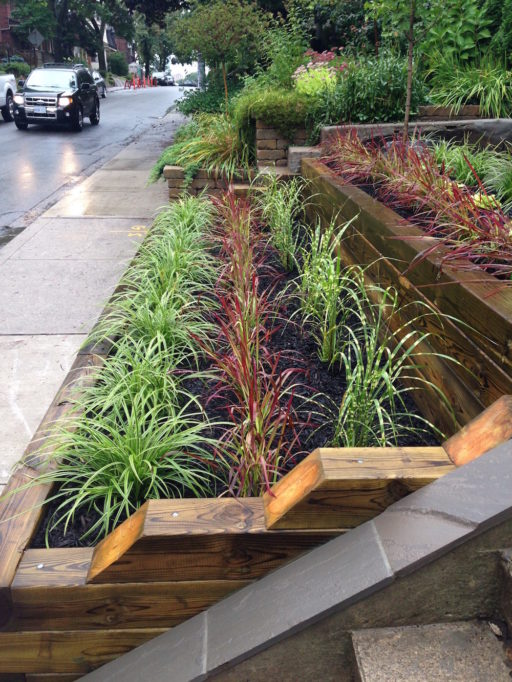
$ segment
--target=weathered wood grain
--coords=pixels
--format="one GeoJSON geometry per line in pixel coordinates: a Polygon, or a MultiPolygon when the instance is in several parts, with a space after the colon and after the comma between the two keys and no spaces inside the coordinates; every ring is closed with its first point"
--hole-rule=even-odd
{"type": "Polygon", "coordinates": [[[85,584],[94,549],[87,547],[83,548],[67,548],[29,549],[25,550],[12,583],[12,588],[29,588],[71,587],[85,584]]]}
{"type": "Polygon", "coordinates": [[[268,529],[327,528],[352,528],[376,516],[397,500],[455,469],[443,447],[425,447],[421,448],[318,448],[272,488],[272,494],[266,492],[264,499],[266,525],[268,529]]]}
{"type": "Polygon", "coordinates": [[[11,610],[10,601],[10,586],[23,553],[31,538],[39,521],[42,511],[42,505],[48,494],[51,486],[34,485],[33,482],[39,473],[28,467],[20,467],[11,477],[0,499],[0,628],[9,620],[11,610]]]}
{"type": "Polygon", "coordinates": [[[250,581],[241,580],[193,581],[141,583],[93,584],[61,587],[40,585],[29,586],[23,577],[23,587],[13,586],[12,591],[13,609],[8,631],[49,630],[87,630],[105,629],[170,628],[205,610],[233,592],[248,585],[250,581]]]}
{"type": "Polygon", "coordinates": [[[418,252],[427,245],[423,234],[421,242],[404,241],[401,237],[422,234],[418,229],[356,187],[345,184],[320,161],[309,159],[303,161],[303,172],[310,179],[308,213],[313,220],[321,219],[325,223],[334,218],[341,226],[348,218],[357,217],[347,231],[340,250],[344,263],[366,265],[368,280],[387,286],[395,286],[407,307],[401,318],[406,322],[414,318],[414,301],[431,303],[442,312],[462,320],[462,324],[446,316],[438,319],[432,316],[425,322],[425,330],[431,335],[425,347],[453,358],[454,362],[425,354],[417,374],[442,388],[451,406],[441,405],[433,387],[427,387],[421,403],[421,392],[412,394],[422,412],[448,435],[464,425],[501,396],[512,392],[512,297],[509,289],[499,288],[495,279],[488,275],[478,275],[480,281],[475,283],[473,274],[467,272],[439,271],[440,255],[433,255],[405,274],[404,270],[418,252]],[[450,414],[451,409],[457,418],[455,425],[450,414]]]}
{"type": "Polygon", "coordinates": [[[460,466],[474,460],[486,452],[512,438],[512,395],[505,395],[498,400],[468,424],[459,432],[446,441],[443,446],[455,465],[460,466]]]}
{"type": "Polygon", "coordinates": [[[339,529],[320,532],[300,531],[268,532],[265,527],[263,502],[261,498],[230,499],[229,498],[196,500],[156,500],[148,502],[142,532],[134,534],[129,526],[126,533],[134,540],[120,557],[116,547],[124,530],[121,524],[111,552],[112,539],[108,537],[96,548],[88,578],[89,583],[148,582],[170,582],[186,580],[248,580],[260,577],[301,553],[324,542],[343,531],[339,529]]]}
{"type": "MultiPolygon", "coordinates": [[[[467,333],[498,364],[506,364],[508,368],[512,368],[512,299],[509,289],[500,286],[496,279],[489,275],[460,270],[448,269],[440,271],[442,247],[436,253],[420,262],[407,273],[407,278],[414,284],[423,288],[425,293],[443,312],[464,320],[468,326],[467,333]]],[[[384,256],[398,259],[408,264],[433,241],[417,228],[358,188],[347,184],[322,163],[313,159],[304,159],[302,167],[304,175],[310,182],[311,199],[324,213],[327,220],[337,215],[340,221],[355,217],[354,226],[365,236],[369,238],[384,256]]]]}
{"type": "Polygon", "coordinates": [[[138,629],[124,630],[109,629],[93,631],[66,631],[0,632],[0,662],[5,673],[86,673],[120,656],[143,643],[163,633],[166,629],[138,629]]]}
{"type": "Polygon", "coordinates": [[[48,675],[35,673],[35,674],[24,675],[24,682],[74,682],[82,677],[82,675],[74,673],[51,673],[48,675]]]}

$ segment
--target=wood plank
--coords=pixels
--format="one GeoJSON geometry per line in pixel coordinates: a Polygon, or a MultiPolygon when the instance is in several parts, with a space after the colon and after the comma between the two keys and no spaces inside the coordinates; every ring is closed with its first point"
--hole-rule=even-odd
{"type": "Polygon", "coordinates": [[[474,460],[486,452],[512,438],[512,395],[505,395],[475,418],[460,431],[445,442],[443,446],[455,465],[460,466],[474,460]]]}
{"type": "Polygon", "coordinates": [[[10,616],[10,586],[25,548],[29,543],[36,528],[42,513],[42,505],[50,489],[48,485],[35,485],[31,483],[37,476],[37,472],[29,467],[20,467],[11,477],[0,499],[0,628],[6,623],[10,616]]]}
{"type": "MultiPolygon", "coordinates": [[[[23,576],[12,589],[13,609],[8,631],[49,630],[90,630],[114,628],[130,629],[145,628],[170,628],[205,610],[233,592],[250,584],[248,580],[190,581],[171,582],[100,584],[94,584],[60,587],[47,586],[43,584],[27,585],[27,576],[23,576]]],[[[17,576],[24,570],[21,566],[17,576]]]]}
{"type": "Polygon", "coordinates": [[[79,680],[82,676],[81,674],[71,673],[51,673],[47,675],[42,674],[40,675],[36,674],[29,674],[24,677],[25,682],[75,682],[75,680],[79,680]]]}
{"type": "Polygon", "coordinates": [[[2,669],[6,673],[86,673],[124,654],[143,643],[165,632],[165,629],[139,629],[123,630],[109,629],[93,631],[74,631],[0,632],[0,658],[2,669]]]}
{"type": "Polygon", "coordinates": [[[276,529],[316,528],[320,529],[341,527],[352,528],[376,516],[397,500],[455,469],[446,452],[440,447],[412,448],[324,448],[317,449],[274,486],[271,492],[264,495],[265,517],[267,528],[276,529]]]}
{"type": "Polygon", "coordinates": [[[68,587],[85,585],[94,550],[94,548],[67,548],[29,549],[24,552],[12,584],[12,588],[39,587],[43,588],[58,587],[68,587]]]}
{"type": "MultiPolygon", "coordinates": [[[[249,580],[260,577],[301,553],[324,542],[343,531],[339,529],[320,532],[303,531],[267,532],[265,525],[262,498],[230,499],[229,498],[196,500],[151,500],[147,504],[143,530],[120,558],[116,549],[124,524],[119,527],[117,537],[108,537],[96,548],[87,582],[102,583],[201,580],[249,580]]],[[[128,534],[133,537],[132,531],[128,526],[128,534]]]]}
{"type": "MultiPolygon", "coordinates": [[[[407,276],[415,285],[424,287],[426,295],[446,313],[463,318],[469,326],[468,333],[475,342],[487,351],[496,363],[512,367],[512,298],[507,288],[500,288],[496,279],[489,275],[459,270],[449,270],[439,271],[440,257],[444,250],[440,249],[436,254],[424,260],[408,272],[407,276]]],[[[328,220],[341,211],[339,219],[356,217],[355,226],[373,242],[385,256],[411,263],[415,256],[424,249],[428,241],[420,230],[355,186],[348,185],[321,162],[313,159],[305,159],[302,166],[304,175],[311,183],[310,193],[316,205],[322,207],[328,220]],[[422,241],[412,241],[403,237],[422,236],[422,241]]]]}

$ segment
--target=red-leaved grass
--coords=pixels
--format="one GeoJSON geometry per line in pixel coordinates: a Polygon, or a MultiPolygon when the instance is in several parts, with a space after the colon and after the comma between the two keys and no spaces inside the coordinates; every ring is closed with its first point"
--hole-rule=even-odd
{"type": "MultiPolygon", "coordinates": [[[[488,195],[473,169],[479,188],[478,199],[471,189],[452,181],[443,168],[439,168],[433,154],[425,144],[405,142],[400,138],[394,138],[390,141],[374,140],[365,143],[360,140],[355,130],[337,135],[329,141],[324,159],[337,174],[353,184],[373,184],[377,196],[388,207],[409,212],[408,220],[418,226],[430,238],[428,245],[409,267],[435,252],[439,252],[440,267],[490,272],[503,278],[510,278],[512,271],[512,219],[502,211],[498,202],[488,195]],[[482,207],[482,196],[486,203],[482,207]]],[[[420,239],[412,236],[403,239],[420,239]]]]}

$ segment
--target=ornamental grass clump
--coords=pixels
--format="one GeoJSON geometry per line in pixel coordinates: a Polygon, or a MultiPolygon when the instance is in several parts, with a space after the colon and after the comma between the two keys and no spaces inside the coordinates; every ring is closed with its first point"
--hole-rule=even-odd
{"type": "Polygon", "coordinates": [[[210,424],[197,398],[186,389],[187,380],[206,380],[206,374],[190,370],[199,359],[199,347],[192,334],[206,340],[213,327],[205,320],[214,303],[200,292],[219,277],[208,236],[213,216],[211,205],[203,199],[185,198],[159,215],[150,234],[123,280],[123,289],[114,297],[110,311],[96,330],[94,341],[111,340],[112,351],[91,382],[75,396],[72,415],[62,423],[51,443],[48,469],[35,482],[55,484],[58,490],[49,498],[55,508],[47,528],[47,536],[58,525],[63,526],[64,534],[80,512],[92,515],[94,520],[83,536],[98,539],[149,499],[208,495],[214,492],[216,473],[210,424]]]}
{"type": "Polygon", "coordinates": [[[275,332],[279,306],[272,288],[262,289],[258,274],[259,254],[268,247],[253,219],[248,203],[242,199],[237,199],[230,193],[222,200],[216,202],[221,219],[220,225],[224,230],[221,253],[225,263],[217,288],[218,312],[214,315],[219,332],[216,344],[201,342],[201,346],[218,374],[218,381],[210,400],[221,401],[231,424],[224,431],[220,439],[218,453],[225,469],[229,493],[237,496],[258,495],[269,489],[280,477],[286,465],[293,457],[301,426],[294,400],[300,368],[280,369],[281,353],[272,354],[269,347],[270,341],[275,332]],[[239,249],[244,242],[242,256],[239,249]]]}
{"type": "Polygon", "coordinates": [[[350,299],[353,295],[353,276],[352,269],[343,267],[337,252],[345,231],[350,225],[351,221],[342,229],[338,230],[333,222],[325,231],[318,224],[312,232],[310,242],[302,248],[297,285],[299,296],[300,312],[303,320],[311,324],[313,334],[317,341],[319,358],[331,366],[339,357],[340,330],[351,313],[350,299]]]}
{"type": "Polygon", "coordinates": [[[262,218],[269,230],[272,245],[278,254],[282,266],[287,272],[291,272],[296,266],[299,241],[299,226],[304,216],[304,207],[302,199],[304,188],[304,181],[294,178],[286,183],[279,181],[277,177],[272,177],[265,183],[259,203],[262,218]]]}
{"type": "MultiPolygon", "coordinates": [[[[473,170],[478,186],[477,192],[452,180],[443,168],[439,168],[434,155],[424,142],[406,143],[396,138],[388,142],[374,140],[366,144],[359,140],[355,131],[345,134],[339,134],[329,143],[326,161],[338,174],[349,182],[373,185],[374,192],[388,207],[408,212],[408,220],[418,225],[427,237],[434,237],[413,262],[412,266],[434,253],[438,253],[441,268],[451,267],[495,274],[504,280],[512,274],[512,226],[510,217],[504,212],[497,197],[488,194],[483,183],[473,170]]],[[[412,236],[403,239],[420,240],[425,238],[412,236]]]]}
{"type": "Polygon", "coordinates": [[[249,149],[247,144],[241,136],[238,124],[232,116],[225,114],[212,114],[202,113],[195,116],[193,123],[188,125],[180,137],[174,143],[164,151],[150,174],[150,183],[160,179],[165,165],[174,165],[183,167],[185,174],[185,186],[190,184],[199,169],[230,179],[238,173],[249,168],[249,149]]]}
{"type": "Polygon", "coordinates": [[[428,388],[436,392],[441,400],[449,405],[442,391],[432,382],[421,377],[421,367],[427,356],[441,357],[448,361],[452,358],[431,351],[427,344],[430,333],[421,330],[421,326],[429,316],[439,316],[431,307],[415,303],[410,306],[400,306],[398,293],[391,288],[369,287],[364,283],[364,270],[352,269],[354,284],[351,300],[353,315],[350,324],[344,323],[340,331],[340,344],[339,355],[346,385],[341,405],[336,409],[333,445],[345,447],[380,447],[395,446],[406,434],[419,441],[428,433],[436,433],[440,438],[444,435],[427,420],[413,413],[410,400],[411,392],[428,388]]]}

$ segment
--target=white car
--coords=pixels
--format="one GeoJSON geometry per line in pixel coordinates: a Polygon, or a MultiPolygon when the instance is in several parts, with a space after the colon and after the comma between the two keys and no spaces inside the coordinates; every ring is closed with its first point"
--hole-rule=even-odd
{"type": "Polygon", "coordinates": [[[0,108],[4,121],[9,122],[13,121],[13,100],[16,89],[16,80],[14,74],[0,74],[0,108]]]}

